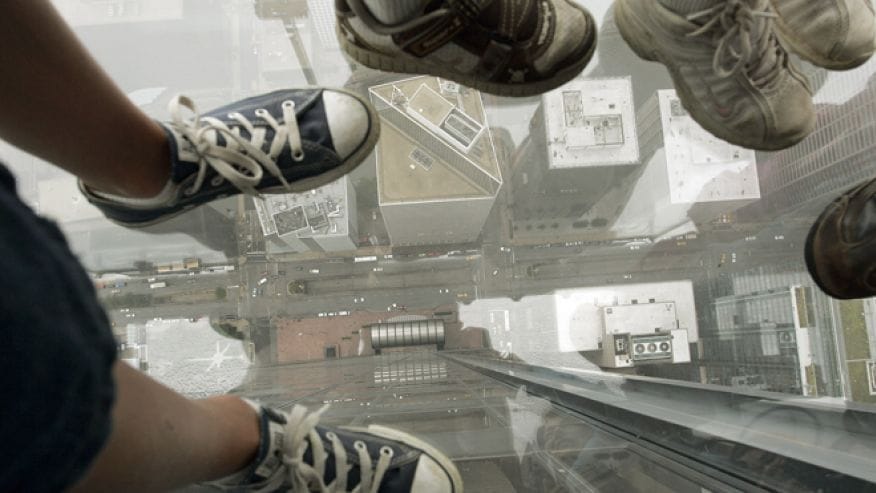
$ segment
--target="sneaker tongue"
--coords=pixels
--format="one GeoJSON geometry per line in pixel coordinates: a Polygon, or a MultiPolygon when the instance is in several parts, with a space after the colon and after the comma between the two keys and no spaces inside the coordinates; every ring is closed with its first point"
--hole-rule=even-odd
{"type": "Polygon", "coordinates": [[[483,26],[491,29],[504,38],[515,40],[523,40],[528,39],[535,35],[540,20],[538,4],[540,0],[476,0],[481,9],[481,14],[477,21],[483,26]]]}

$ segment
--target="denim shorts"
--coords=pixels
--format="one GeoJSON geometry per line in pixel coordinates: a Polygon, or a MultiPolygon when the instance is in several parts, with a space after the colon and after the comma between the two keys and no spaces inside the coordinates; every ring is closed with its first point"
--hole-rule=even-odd
{"type": "Polygon", "coordinates": [[[0,491],[56,492],[66,489],[82,477],[108,438],[111,427],[111,412],[115,391],[111,368],[116,359],[116,346],[108,319],[98,300],[92,283],[55,224],[36,215],[16,194],[14,177],[0,164],[0,332],[0,387],[4,396],[0,408],[0,491]]]}

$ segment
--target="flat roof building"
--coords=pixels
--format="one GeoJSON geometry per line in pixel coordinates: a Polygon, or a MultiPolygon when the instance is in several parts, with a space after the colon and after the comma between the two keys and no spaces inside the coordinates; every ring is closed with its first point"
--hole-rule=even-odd
{"type": "Polygon", "coordinates": [[[543,96],[545,123],[544,127],[547,144],[549,169],[560,169],[639,164],[639,150],[631,78],[618,78],[582,80],[575,80],[543,96]]]}
{"type": "Polygon", "coordinates": [[[695,229],[696,225],[705,224],[730,214],[742,207],[760,199],[760,188],[754,151],[730,144],[712,135],[704,129],[686,112],[674,90],[659,90],[637,113],[638,131],[643,167],[639,175],[632,177],[626,189],[620,188],[606,195],[596,208],[608,211],[621,211],[614,216],[612,228],[620,236],[659,236],[678,231],[682,228],[695,229]]]}
{"type": "Polygon", "coordinates": [[[266,238],[266,253],[295,253],[307,251],[347,251],[356,249],[356,203],[354,187],[350,183],[348,177],[344,177],[326,185],[306,192],[293,194],[274,194],[253,198],[262,232],[266,238]]]}
{"type": "Polygon", "coordinates": [[[607,368],[620,368],[659,363],[687,363],[691,361],[690,346],[700,340],[692,281],[667,282],[618,285],[558,290],[554,296],[559,347],[562,352],[595,351],[600,353],[600,366],[607,368]]]}
{"type": "Polygon", "coordinates": [[[703,360],[710,381],[726,385],[805,395],[818,395],[809,330],[818,326],[812,299],[812,287],[792,286],[780,289],[721,297],[714,301],[717,326],[717,334],[703,337],[704,352],[707,356],[703,360]]]}
{"type": "Polygon", "coordinates": [[[435,77],[416,77],[371,87],[369,94],[381,117],[382,131],[376,154],[379,205],[393,246],[424,245],[473,242],[478,238],[502,183],[497,156],[479,92],[435,77]]]}
{"type": "Polygon", "coordinates": [[[530,363],[542,363],[584,369],[608,368],[615,369],[657,364],[691,363],[691,346],[700,341],[692,281],[665,282],[578,288],[559,290],[551,295],[527,296],[516,302],[506,298],[478,299],[470,305],[459,306],[459,317],[468,330],[484,329],[491,347],[504,356],[511,356],[530,363]]]}

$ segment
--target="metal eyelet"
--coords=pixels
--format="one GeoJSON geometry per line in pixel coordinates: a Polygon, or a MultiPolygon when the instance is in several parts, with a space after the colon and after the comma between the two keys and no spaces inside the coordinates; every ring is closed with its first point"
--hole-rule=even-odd
{"type": "Polygon", "coordinates": [[[390,447],[386,446],[382,446],[380,450],[381,455],[384,455],[390,458],[394,456],[394,452],[390,447]]]}
{"type": "Polygon", "coordinates": [[[294,160],[298,162],[302,161],[305,157],[305,153],[303,151],[299,151],[297,152],[293,152],[292,156],[294,160]]]}
{"type": "Polygon", "coordinates": [[[295,104],[293,101],[288,101],[288,100],[282,102],[282,106],[286,108],[294,108],[295,104]]]}
{"type": "Polygon", "coordinates": [[[263,109],[264,108],[260,108],[255,110],[255,114],[259,116],[262,116],[267,114],[268,113],[267,110],[263,109]]]}
{"type": "Polygon", "coordinates": [[[354,448],[358,449],[356,450],[366,451],[367,447],[365,443],[357,439],[354,443],[354,448]]]}
{"type": "Polygon", "coordinates": [[[212,186],[216,187],[220,185],[224,182],[224,178],[221,178],[223,177],[216,175],[210,182],[212,186]]]}
{"type": "Polygon", "coordinates": [[[327,432],[326,435],[327,438],[332,439],[336,439],[337,437],[335,433],[331,432],[327,432]]]}
{"type": "Polygon", "coordinates": [[[183,194],[188,197],[192,196],[197,192],[191,187],[184,189],[183,194]]]}

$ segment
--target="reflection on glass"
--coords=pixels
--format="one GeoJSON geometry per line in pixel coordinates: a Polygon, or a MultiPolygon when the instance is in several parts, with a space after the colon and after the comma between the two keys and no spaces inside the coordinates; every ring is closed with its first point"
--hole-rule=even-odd
{"type": "Polygon", "coordinates": [[[283,406],[295,402],[336,404],[329,418],[344,424],[387,423],[428,435],[459,459],[471,485],[513,486],[523,491],[699,491],[698,487],[652,463],[626,443],[515,389],[510,389],[441,359],[439,352],[488,348],[505,360],[559,369],[665,378],[747,392],[770,392],[835,402],[876,403],[876,301],[837,301],[822,294],[806,273],[802,252],[804,235],[825,203],[876,171],[876,87],[873,62],[851,72],[832,73],[806,68],[817,94],[818,129],[800,145],[784,151],[756,153],[721,142],[700,128],[683,110],[663,68],[637,59],[618,36],[607,0],[587,3],[602,22],[598,57],[580,78],[542,97],[514,100],[493,97],[436,77],[385,74],[351,66],[340,53],[334,34],[332,2],[315,0],[283,2],[229,0],[221,2],[55,0],[84,42],[137,104],[156,118],[166,118],[164,106],[177,91],[190,94],[203,108],[275,88],[312,83],[344,85],[369,97],[381,115],[382,137],[372,160],[339,181],[311,192],[258,199],[232,198],[201,207],[155,230],[129,231],[110,224],[79,195],[72,178],[4,147],[25,200],[61,224],[108,309],[124,360],[192,396],[236,391],[283,406]],[[398,329],[402,343],[388,349],[374,344],[376,327],[398,329]],[[440,321],[444,343],[418,332],[440,321]]]}

